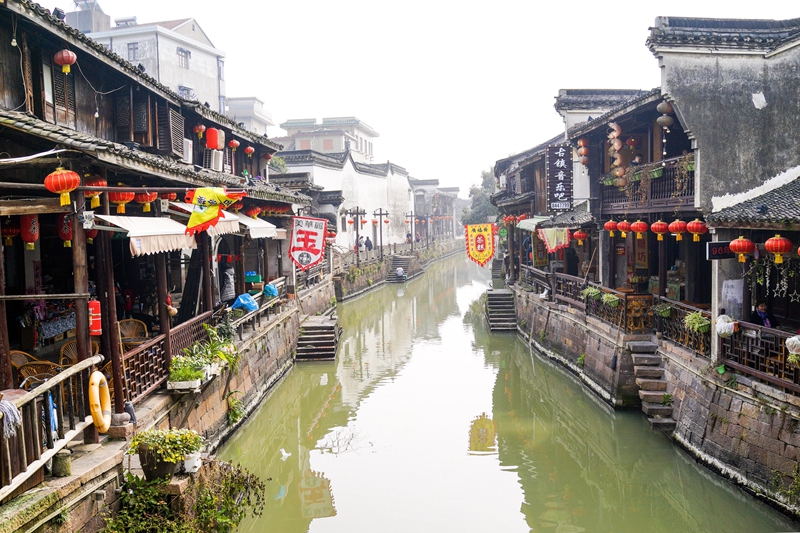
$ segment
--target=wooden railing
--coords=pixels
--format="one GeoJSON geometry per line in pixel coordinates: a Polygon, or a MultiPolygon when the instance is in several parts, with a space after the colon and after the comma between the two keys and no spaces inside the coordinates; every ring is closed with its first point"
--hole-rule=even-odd
{"type": "Polygon", "coordinates": [[[699,312],[710,321],[711,313],[689,305],[662,297],[658,297],[657,302],[661,306],[669,306],[668,316],[662,316],[655,312],[653,318],[657,331],[662,333],[663,337],[694,352],[698,355],[709,358],[711,354],[711,332],[697,332],[686,327],[684,321],[688,313],[699,312]]]}
{"type": "Polygon", "coordinates": [[[245,327],[249,326],[253,330],[260,326],[262,318],[269,320],[269,316],[270,312],[275,310],[286,297],[286,278],[283,277],[269,282],[277,288],[279,294],[275,297],[268,297],[263,293],[256,298],[259,308],[254,311],[249,312],[241,317],[231,321],[231,325],[237,333],[238,339],[243,341],[245,327]]]}
{"type": "MultiPolygon", "coordinates": [[[[324,273],[323,264],[319,264],[304,271],[297,271],[297,289],[299,290],[309,288],[323,280],[324,273]]],[[[323,263],[327,266],[327,260],[323,263]]]]}
{"type": "Polygon", "coordinates": [[[690,207],[694,206],[695,185],[693,160],[688,160],[683,157],[676,157],[665,160],[653,165],[646,165],[642,167],[642,175],[659,167],[663,170],[661,176],[654,178],[648,178],[631,181],[624,187],[609,185],[602,185],[602,212],[606,214],[625,213],[634,208],[641,210],[662,210],[666,207],[678,207],[683,206],[690,207]]]}
{"type": "Polygon", "coordinates": [[[21,392],[17,398],[8,398],[21,413],[22,425],[16,428],[16,436],[7,439],[0,430],[0,501],[10,495],[47,463],[52,457],[85,429],[93,423],[85,408],[87,375],[90,368],[103,361],[103,355],[96,355],[82,361],[51,377],[28,392],[21,392]]]}
{"type": "Polygon", "coordinates": [[[637,294],[627,293],[603,287],[590,281],[589,285],[599,288],[605,294],[610,294],[615,296],[620,300],[614,305],[606,303],[601,300],[588,299],[586,303],[586,314],[591,315],[618,328],[628,334],[647,333],[652,333],[653,329],[652,312],[653,296],[649,294],[637,294]]]}
{"type": "Polygon", "coordinates": [[[743,374],[752,376],[795,394],[800,394],[800,369],[788,363],[787,358],[788,352],[785,345],[785,340],[794,334],[739,321],[738,330],[731,337],[721,340],[721,357],[724,364],[743,374]]]}
{"type": "Polygon", "coordinates": [[[585,280],[582,278],[560,273],[554,273],[555,287],[555,292],[554,296],[555,300],[564,302],[585,311],[586,305],[580,295],[586,284],[585,280]]]}
{"type": "Polygon", "coordinates": [[[552,299],[552,274],[548,272],[526,265],[521,265],[519,276],[519,283],[533,292],[540,295],[547,289],[548,296],[547,300],[552,299]]]}

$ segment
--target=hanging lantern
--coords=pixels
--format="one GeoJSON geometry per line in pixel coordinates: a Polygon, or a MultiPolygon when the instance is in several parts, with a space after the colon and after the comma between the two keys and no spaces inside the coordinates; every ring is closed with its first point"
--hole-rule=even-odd
{"type": "Polygon", "coordinates": [[[627,220],[623,220],[617,224],[617,228],[620,230],[622,239],[627,237],[627,232],[631,230],[631,225],[627,220]]]}
{"type": "Polygon", "coordinates": [[[699,219],[695,219],[695,220],[687,224],[686,228],[688,232],[693,234],[693,242],[700,242],[700,235],[707,233],[707,227],[705,223],[699,219]]]}
{"type": "Polygon", "coordinates": [[[225,146],[225,131],[215,128],[208,128],[206,132],[206,148],[212,150],[223,150],[225,146]]]}
{"type": "Polygon", "coordinates": [[[361,220],[360,218],[360,222],[362,226],[363,227],[367,222],[367,220],[362,218],[361,220]]]}
{"type": "Polygon", "coordinates": [[[160,198],[163,200],[171,201],[175,201],[177,198],[177,193],[175,192],[169,192],[167,193],[161,193],[160,198]]]}
{"type": "Polygon", "coordinates": [[[648,232],[649,226],[645,221],[638,220],[631,225],[631,230],[635,232],[637,239],[642,239],[645,232],[648,232]]]}
{"type": "Polygon", "coordinates": [[[426,224],[426,220],[422,219],[424,220],[421,220],[421,224],[424,224],[422,225],[426,224]]]}
{"type": "Polygon", "coordinates": [[[616,233],[614,233],[618,228],[618,226],[617,222],[613,220],[608,220],[604,225],[604,229],[609,232],[609,237],[614,237],[616,233]]]}
{"type": "Polygon", "coordinates": [[[269,162],[273,157],[273,154],[271,153],[266,153],[263,157],[265,160],[269,162]]]}
{"type": "Polygon", "coordinates": [[[587,157],[582,157],[580,161],[581,164],[585,166],[588,166],[590,159],[587,157]]]}
{"type": "Polygon", "coordinates": [[[573,237],[578,240],[578,245],[583,245],[583,241],[588,238],[588,235],[584,230],[580,229],[574,233],[573,237]]]}
{"type": "Polygon", "coordinates": [[[608,125],[610,129],[608,136],[609,139],[615,139],[619,137],[621,135],[622,131],[621,127],[616,123],[612,122],[608,124],[608,125]]]}
{"type": "Polygon", "coordinates": [[[666,101],[662,101],[657,105],[656,109],[659,113],[666,114],[672,114],[674,111],[673,107],[670,103],[666,101]]]}
{"type": "Polygon", "coordinates": [[[669,224],[668,228],[670,233],[676,234],[676,241],[682,241],[682,234],[687,232],[687,223],[681,220],[677,219],[669,224]]]}
{"type": "Polygon", "coordinates": [[[583,156],[588,156],[590,152],[589,148],[587,147],[580,147],[577,151],[578,155],[583,156]]]}
{"type": "Polygon", "coordinates": [[[233,139],[228,142],[228,146],[230,147],[232,152],[235,153],[237,148],[240,146],[240,142],[234,139],[233,139]]]}
{"type": "Polygon", "coordinates": [[[585,138],[582,138],[578,139],[577,143],[579,147],[585,147],[589,146],[589,139],[585,138]]]}
{"type": "MultiPolygon", "coordinates": [[[[107,181],[99,176],[92,176],[86,173],[84,181],[84,186],[89,187],[107,187],[107,181]]],[[[91,198],[90,207],[92,209],[99,208],[101,191],[97,191],[85,190],[84,193],[85,198],[91,198]]]]}
{"type": "Polygon", "coordinates": [[[88,244],[93,244],[93,239],[97,236],[99,232],[97,228],[93,228],[93,229],[85,231],[85,233],[86,239],[88,244]]]}
{"type": "Polygon", "coordinates": [[[194,133],[196,133],[198,137],[198,139],[202,139],[203,135],[206,130],[206,126],[202,124],[196,124],[193,129],[194,133]]]}
{"type": "Polygon", "coordinates": [[[379,222],[378,220],[374,219],[372,221],[373,226],[377,226],[379,222]]]}
{"type": "Polygon", "coordinates": [[[35,242],[39,239],[40,229],[38,219],[38,215],[32,214],[34,215],[21,215],[20,220],[20,234],[22,239],[26,244],[26,250],[35,250],[35,242]]]}
{"type": "Polygon", "coordinates": [[[767,240],[764,245],[765,249],[770,253],[772,253],[776,256],[774,260],[776,264],[780,264],[784,261],[782,255],[791,251],[793,247],[792,243],[789,239],[782,237],[777,233],[775,236],[767,240]]]}
{"type": "Polygon", "coordinates": [[[251,146],[247,146],[244,150],[244,152],[247,156],[248,158],[252,158],[252,156],[255,151],[255,149],[251,146]]]}
{"type": "Polygon", "coordinates": [[[20,234],[20,226],[18,220],[9,218],[6,222],[2,224],[2,234],[5,239],[5,246],[12,246],[12,238],[20,234]]]}
{"type": "Polygon", "coordinates": [[[613,175],[619,178],[623,177],[626,169],[623,167],[616,167],[613,171],[613,175]]]}
{"type": "Polygon", "coordinates": [[[62,239],[64,248],[71,248],[71,242],[73,235],[71,215],[67,213],[63,213],[59,215],[57,224],[59,236],[62,239]]]}
{"type": "Polygon", "coordinates": [[[348,219],[347,222],[349,225],[353,225],[354,224],[354,220],[352,219],[348,219]]]}
{"type": "MultiPolygon", "coordinates": [[[[126,204],[134,200],[135,196],[134,192],[126,192],[121,191],[117,192],[109,192],[108,195],[109,201],[117,206],[116,211],[117,214],[125,214],[125,204],[126,204]]],[[[119,186],[125,186],[121,183],[118,183],[119,186]]]]}
{"type": "Polygon", "coordinates": [[[657,118],[656,122],[663,128],[667,128],[673,125],[674,123],[674,119],[670,116],[665,114],[657,118]]]}
{"type": "Polygon", "coordinates": [[[631,151],[635,150],[635,146],[638,144],[636,139],[634,137],[630,137],[625,143],[629,148],[631,151]]]}
{"type": "Polygon", "coordinates": [[[77,55],[73,52],[67,49],[63,49],[56,53],[53,59],[55,63],[62,67],[62,73],[66,74],[70,74],[70,66],[77,61],[77,55]]]}
{"type": "Polygon", "coordinates": [[[45,188],[52,193],[60,194],[60,206],[66,206],[70,204],[69,193],[77,188],[80,184],[80,176],[73,171],[64,169],[63,167],[58,167],[55,171],[49,174],[44,181],[45,188]]]}
{"type": "Polygon", "coordinates": [[[615,151],[620,151],[623,147],[624,146],[622,140],[616,138],[612,140],[611,140],[610,144],[615,151]]]}
{"type": "Polygon", "coordinates": [[[653,224],[649,227],[652,232],[657,234],[657,241],[663,241],[664,239],[663,235],[669,233],[669,225],[661,220],[659,220],[653,224]]]}
{"type": "Polygon", "coordinates": [[[236,213],[237,213],[242,209],[244,205],[242,201],[240,200],[231,205],[230,208],[236,213]]]}
{"type": "Polygon", "coordinates": [[[409,219],[405,219],[405,224],[407,224],[411,221],[409,219]]]}
{"type": "Polygon", "coordinates": [[[261,212],[261,208],[257,206],[253,205],[248,207],[243,211],[246,216],[250,217],[255,219],[261,212]]]}
{"type": "Polygon", "coordinates": [[[755,248],[755,244],[750,240],[741,236],[730,243],[729,247],[731,251],[738,254],[738,262],[742,263],[746,262],[746,254],[750,254],[754,252],[755,248]]]}
{"type": "Polygon", "coordinates": [[[152,192],[153,193],[144,192],[142,193],[135,193],[134,200],[135,202],[143,205],[142,212],[150,212],[151,208],[150,203],[154,201],[158,198],[158,193],[152,192]]]}
{"type": "Polygon", "coordinates": [[[383,222],[385,224],[389,224],[390,222],[391,221],[387,218],[388,219],[384,219],[383,222]]]}

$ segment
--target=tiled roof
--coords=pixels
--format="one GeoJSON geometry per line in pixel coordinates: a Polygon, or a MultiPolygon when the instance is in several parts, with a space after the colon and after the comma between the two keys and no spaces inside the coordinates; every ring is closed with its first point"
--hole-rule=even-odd
{"type": "Polygon", "coordinates": [[[213,110],[198,102],[183,100],[182,105],[183,107],[194,111],[208,120],[216,122],[218,124],[231,128],[238,136],[249,139],[253,142],[272,149],[276,152],[282,150],[283,146],[269,140],[266,136],[257,134],[240,127],[236,122],[228,117],[213,110]]]}
{"type": "MultiPolygon", "coordinates": [[[[350,156],[350,152],[330,153],[323,153],[312,150],[297,150],[293,151],[280,152],[278,155],[283,158],[287,165],[315,165],[336,170],[343,168],[347,160],[350,156]]],[[[395,174],[401,174],[408,175],[408,171],[405,168],[388,161],[386,163],[376,164],[362,163],[353,161],[353,166],[358,172],[378,176],[387,176],[390,171],[395,174]]]]}
{"type": "Polygon", "coordinates": [[[539,225],[544,228],[565,228],[574,229],[596,222],[592,214],[586,211],[586,202],[577,205],[573,211],[562,213],[547,221],[543,221],[539,225]]]}
{"type": "Polygon", "coordinates": [[[639,95],[628,100],[604,114],[590,121],[574,126],[567,131],[570,138],[585,134],[594,129],[603,126],[615,117],[623,115],[640,106],[653,101],[658,100],[661,96],[661,88],[658,87],[646,92],[643,92],[639,95]]]}
{"type": "Polygon", "coordinates": [[[748,200],[708,215],[705,217],[710,226],[744,227],[783,226],[800,224],[800,177],[782,186],[748,200]]]}
{"type": "Polygon", "coordinates": [[[560,133],[552,138],[534,147],[510,156],[500,160],[496,161],[494,168],[495,176],[499,176],[503,172],[514,162],[521,164],[525,161],[544,153],[544,151],[548,145],[564,142],[564,133],[560,133]]]}
{"type": "Polygon", "coordinates": [[[647,40],[647,45],[653,53],[659,47],[699,47],[719,49],[761,49],[766,51],[773,50],[783,44],[793,40],[800,36],[800,18],[780,20],[734,19],[715,19],[672,17],[657,17],[654,27],[650,28],[651,33],[647,40]]]}
{"type": "Polygon", "coordinates": [[[561,89],[554,105],[556,110],[577,110],[615,107],[631,99],[641,95],[645,92],[641,90],[609,89],[561,89]]]}
{"type": "MultiPolygon", "coordinates": [[[[136,150],[132,150],[123,145],[43,121],[29,114],[7,110],[0,108],[0,127],[11,129],[41,138],[83,152],[107,163],[123,165],[127,162],[137,166],[128,170],[141,173],[143,168],[151,170],[152,174],[192,185],[217,185],[239,187],[243,187],[243,179],[236,176],[205,169],[196,170],[198,167],[171,158],[136,150]]],[[[310,197],[266,183],[258,183],[247,190],[249,194],[259,198],[296,203],[310,203],[310,197]]]]}

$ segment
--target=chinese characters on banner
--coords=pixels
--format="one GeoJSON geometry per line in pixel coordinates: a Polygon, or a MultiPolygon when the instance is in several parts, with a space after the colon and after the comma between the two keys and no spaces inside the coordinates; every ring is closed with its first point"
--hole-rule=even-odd
{"type": "Polygon", "coordinates": [[[547,145],[546,150],[545,161],[547,176],[548,201],[547,206],[548,212],[559,212],[573,210],[573,176],[572,147],[566,143],[556,145],[547,145]]]}
{"type": "Polygon", "coordinates": [[[468,225],[466,231],[466,245],[468,257],[482,267],[494,256],[494,235],[496,231],[496,227],[492,224],[479,224],[475,225],[468,225]]]}
{"type": "Polygon", "coordinates": [[[186,231],[186,235],[192,235],[198,232],[205,231],[214,226],[218,223],[219,218],[224,217],[222,210],[229,207],[246,195],[244,191],[235,192],[222,188],[212,188],[208,187],[191,190],[185,195],[185,202],[195,206],[190,216],[186,231]]]}
{"type": "Polygon", "coordinates": [[[327,220],[323,219],[306,217],[296,217],[293,218],[292,232],[289,249],[289,256],[291,260],[300,270],[305,271],[317,264],[323,259],[324,255],[325,240],[324,239],[327,229],[327,220]]]}

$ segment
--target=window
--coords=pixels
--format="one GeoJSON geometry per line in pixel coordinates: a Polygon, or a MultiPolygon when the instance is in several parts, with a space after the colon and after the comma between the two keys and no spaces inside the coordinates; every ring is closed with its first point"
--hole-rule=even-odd
{"type": "Polygon", "coordinates": [[[192,88],[187,86],[180,85],[178,88],[178,92],[181,97],[190,100],[195,100],[196,96],[192,88]]]}
{"type": "Polygon", "coordinates": [[[138,48],[138,42],[127,43],[127,60],[130,62],[136,61],[139,59],[138,48]]]}
{"type": "Polygon", "coordinates": [[[226,106],[226,97],[221,95],[220,97],[219,95],[219,113],[224,114],[225,114],[226,110],[225,108],[226,106]]]}
{"type": "Polygon", "coordinates": [[[218,79],[224,81],[224,60],[220,59],[218,59],[218,79]]]}
{"type": "Polygon", "coordinates": [[[300,150],[310,150],[311,148],[311,141],[309,140],[301,140],[300,143],[300,150]]]}
{"type": "Polygon", "coordinates": [[[334,146],[333,139],[323,139],[323,150],[333,150],[334,146]]]}
{"type": "Polygon", "coordinates": [[[191,57],[191,51],[178,47],[177,49],[178,61],[178,67],[189,69],[189,61],[191,57]]]}
{"type": "Polygon", "coordinates": [[[49,63],[43,63],[43,82],[46,102],[50,104],[54,104],[53,85],[52,71],[51,67],[49,63]]]}

